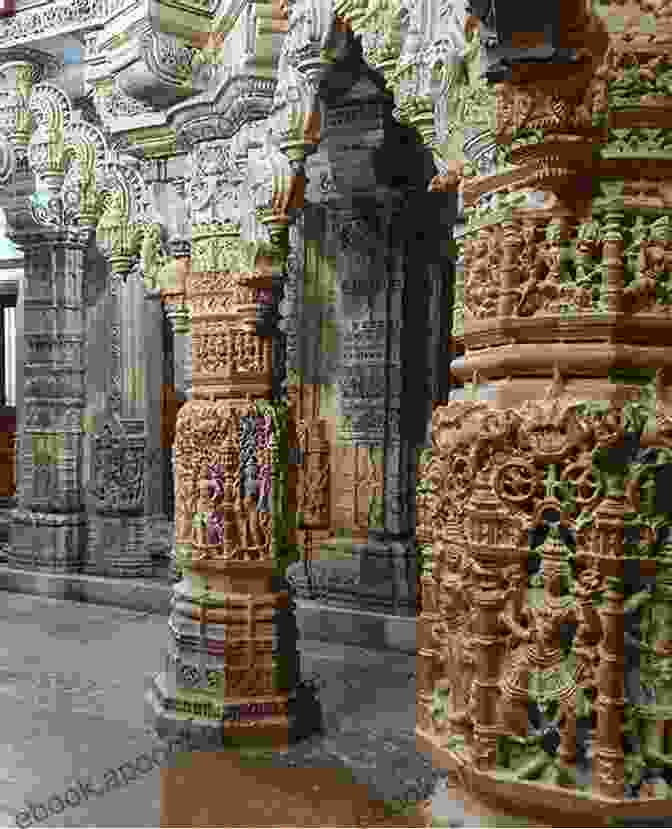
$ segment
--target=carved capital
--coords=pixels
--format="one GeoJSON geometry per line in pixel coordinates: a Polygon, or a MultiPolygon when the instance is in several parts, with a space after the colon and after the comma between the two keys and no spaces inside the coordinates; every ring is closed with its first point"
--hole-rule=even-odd
{"type": "MultiPolygon", "coordinates": [[[[105,195],[105,205],[97,229],[97,241],[104,253],[110,260],[114,273],[127,274],[131,267],[134,258],[140,255],[144,236],[151,223],[152,218],[151,205],[145,185],[138,171],[123,162],[118,155],[109,158],[104,167],[103,175],[105,195]]],[[[148,243],[147,252],[148,257],[154,256],[155,251],[150,252],[150,247],[148,243]]],[[[152,266],[158,264],[152,261],[152,266]]]]}

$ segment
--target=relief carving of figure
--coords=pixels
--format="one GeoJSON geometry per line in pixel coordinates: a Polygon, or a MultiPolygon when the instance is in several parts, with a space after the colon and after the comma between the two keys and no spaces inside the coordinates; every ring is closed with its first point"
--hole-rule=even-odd
{"type": "Polygon", "coordinates": [[[472,600],[473,584],[471,566],[467,555],[452,543],[448,546],[445,542],[438,542],[440,556],[442,552],[449,552],[441,574],[439,597],[439,611],[441,620],[435,631],[440,650],[441,675],[436,688],[449,691],[447,723],[451,730],[462,731],[471,724],[472,687],[475,671],[475,656],[472,639],[477,612],[472,600]]]}
{"type": "MultiPolygon", "coordinates": [[[[509,655],[500,685],[502,696],[502,722],[508,733],[522,738],[528,735],[529,703],[536,703],[540,710],[559,709],[561,718],[565,720],[576,719],[575,701],[577,684],[575,666],[571,658],[563,654],[561,635],[565,625],[578,622],[572,595],[564,593],[570,574],[565,547],[556,528],[551,528],[543,546],[544,578],[543,597],[534,595],[535,591],[529,590],[530,605],[529,609],[530,627],[525,629],[513,618],[508,620],[503,613],[502,620],[521,642],[509,655]]],[[[571,722],[565,730],[572,732],[571,722]]]]}

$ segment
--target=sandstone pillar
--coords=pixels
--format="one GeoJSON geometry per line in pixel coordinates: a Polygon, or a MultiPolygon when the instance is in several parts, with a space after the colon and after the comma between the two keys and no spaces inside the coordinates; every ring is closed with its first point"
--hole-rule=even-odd
{"type": "Polygon", "coordinates": [[[417,742],[446,768],[458,770],[465,803],[471,797],[481,813],[503,812],[560,826],[572,820],[599,826],[614,820],[650,820],[669,811],[670,757],[657,749],[667,726],[652,731],[653,719],[667,717],[667,703],[655,709],[670,680],[666,646],[656,649],[663,599],[648,580],[665,578],[665,475],[670,457],[670,294],[667,286],[671,234],[669,210],[663,194],[672,171],[667,153],[653,160],[635,138],[640,128],[654,144],[670,102],[657,87],[662,57],[672,37],[669,18],[656,9],[649,12],[650,37],[641,34],[641,8],[628,4],[618,32],[609,25],[610,7],[565,3],[556,62],[533,64],[513,59],[512,75],[491,85],[471,71],[479,57],[479,21],[471,19],[472,41],[447,93],[447,107],[462,118],[465,162],[460,184],[464,206],[463,269],[453,335],[463,338],[464,354],[450,368],[466,390],[433,413],[431,454],[422,471],[432,539],[424,629],[438,610],[446,629],[459,595],[464,611],[459,625],[431,648],[445,661],[455,648],[462,655],[459,672],[426,680],[418,706],[417,742]],[[458,718],[441,703],[447,689],[449,699],[465,699],[458,718]],[[625,76],[637,64],[644,86],[633,90],[625,76]],[[648,589],[633,584],[627,572],[638,573],[648,589]],[[542,545],[538,533],[542,525],[553,527],[542,545]],[[576,58],[560,68],[562,54],[576,58]],[[641,626],[632,616],[641,609],[641,626]]]}
{"type": "MultiPolygon", "coordinates": [[[[293,560],[292,489],[289,450],[293,442],[285,405],[272,399],[281,370],[273,365],[273,339],[277,334],[273,290],[284,274],[288,216],[275,214],[266,201],[257,202],[257,217],[269,227],[271,241],[251,244],[241,238],[241,227],[230,214],[216,221],[210,211],[231,184],[229,142],[215,141],[198,144],[192,149],[192,201],[192,257],[186,292],[192,319],[193,379],[192,397],[179,412],[175,443],[176,479],[176,556],[184,578],[176,587],[171,623],[172,645],[165,671],[156,677],[148,695],[158,733],[169,733],[185,725],[184,713],[194,716],[189,728],[211,746],[245,742],[248,736],[286,745],[308,712],[299,690],[299,661],[293,603],[284,574],[288,562],[293,560]],[[205,170],[212,178],[205,177],[207,200],[201,197],[205,170]]],[[[268,163],[282,163],[268,142],[256,167],[265,170],[268,163]]]]}

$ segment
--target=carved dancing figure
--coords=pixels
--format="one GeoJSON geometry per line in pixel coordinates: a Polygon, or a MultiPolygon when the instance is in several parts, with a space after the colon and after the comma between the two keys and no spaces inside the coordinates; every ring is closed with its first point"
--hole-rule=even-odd
{"type": "Polygon", "coordinates": [[[572,659],[563,654],[561,637],[564,626],[578,621],[572,595],[562,593],[572,575],[566,557],[566,546],[562,543],[558,530],[554,527],[549,532],[543,547],[544,559],[544,580],[543,599],[540,605],[529,607],[532,624],[529,632],[515,626],[523,641],[509,656],[500,685],[502,696],[502,722],[507,731],[517,737],[527,737],[529,704],[534,702],[542,712],[558,707],[562,735],[561,756],[567,763],[574,759],[576,752],[576,670],[572,659]]]}

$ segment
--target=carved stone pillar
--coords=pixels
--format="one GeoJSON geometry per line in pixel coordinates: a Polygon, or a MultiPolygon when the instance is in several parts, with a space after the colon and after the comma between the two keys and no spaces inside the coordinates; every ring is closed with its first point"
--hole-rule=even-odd
{"type": "Polygon", "coordinates": [[[24,252],[23,336],[25,353],[23,405],[17,429],[21,435],[21,477],[18,483],[18,505],[12,516],[10,564],[23,567],[39,567],[74,572],[79,568],[86,541],[86,514],[83,500],[81,459],[82,455],[84,395],[84,351],[85,339],[83,293],[89,233],[44,229],[29,235],[13,235],[13,240],[24,252]]]}
{"type": "Polygon", "coordinates": [[[132,302],[128,289],[134,286],[122,283],[122,274],[113,272],[109,278],[108,287],[110,332],[107,397],[106,405],[97,422],[92,447],[92,471],[89,489],[93,511],[90,520],[87,556],[85,571],[100,575],[129,576],[150,576],[152,572],[151,556],[145,545],[146,533],[147,436],[144,417],[138,417],[138,408],[143,405],[145,394],[143,368],[134,358],[131,338],[141,332],[133,328],[132,302]]]}
{"type": "Polygon", "coordinates": [[[190,267],[191,243],[184,239],[174,239],[169,242],[169,253],[173,258],[171,270],[175,276],[174,284],[161,286],[161,292],[165,314],[173,336],[174,378],[174,386],[178,397],[182,400],[191,399],[192,377],[192,355],[191,330],[189,310],[186,304],[186,284],[190,267]]]}
{"type": "MultiPolygon", "coordinates": [[[[154,477],[147,467],[157,459],[148,450],[146,373],[150,367],[146,357],[142,316],[145,305],[145,286],[138,272],[138,257],[152,240],[155,227],[152,223],[145,185],[132,159],[115,155],[109,157],[101,175],[109,196],[97,226],[97,242],[110,264],[110,273],[105,286],[105,318],[109,340],[101,371],[106,378],[101,410],[98,414],[92,439],[91,478],[89,489],[92,511],[86,565],[87,572],[110,575],[147,577],[152,574],[151,551],[147,544],[147,509],[152,507],[147,485],[154,477]]],[[[158,422],[152,426],[158,432],[158,422]]]]}
{"type": "Polygon", "coordinates": [[[269,296],[284,273],[288,216],[278,215],[262,200],[258,216],[268,227],[272,242],[250,243],[241,239],[240,226],[220,200],[231,163],[228,141],[197,144],[192,150],[192,257],[186,292],[192,319],[193,393],[179,412],[175,444],[176,478],[176,557],[184,578],[176,587],[171,622],[172,646],[165,672],[157,676],[148,695],[159,733],[168,733],[186,725],[181,715],[188,712],[202,720],[198,731],[212,741],[244,740],[247,735],[286,744],[308,711],[298,699],[299,665],[293,603],[284,574],[294,541],[290,447],[295,448],[285,404],[274,402],[273,338],[277,332],[275,307],[269,308],[269,296]]]}
{"type": "Polygon", "coordinates": [[[368,508],[369,539],[360,551],[360,589],[362,602],[398,613],[415,613],[415,593],[416,579],[413,517],[409,514],[409,482],[415,475],[415,448],[424,438],[424,433],[416,445],[405,430],[404,418],[411,415],[403,404],[403,376],[402,351],[404,316],[404,249],[394,239],[401,203],[383,205],[371,203],[333,209],[336,232],[337,310],[341,332],[341,349],[337,380],[339,414],[346,419],[347,437],[355,448],[368,449],[371,487],[368,508]]]}
{"type": "Polygon", "coordinates": [[[165,341],[165,325],[160,290],[146,288],[141,282],[144,299],[136,303],[137,318],[133,321],[133,328],[142,336],[135,339],[135,352],[134,357],[139,373],[133,393],[135,399],[141,394],[144,405],[136,413],[143,415],[144,427],[147,437],[147,447],[145,469],[145,515],[155,521],[167,516],[165,493],[172,483],[169,473],[169,449],[164,444],[163,424],[165,383],[164,362],[167,349],[165,341]]]}
{"type": "MultiPolygon", "coordinates": [[[[466,641],[474,645],[475,667],[434,679],[435,727],[428,732],[427,687],[418,706],[418,739],[445,768],[457,769],[466,795],[481,812],[493,809],[555,826],[572,820],[595,826],[616,819],[646,822],[668,811],[671,758],[667,749],[670,681],[667,640],[655,649],[667,616],[657,585],[666,581],[666,491],[672,432],[667,380],[670,368],[669,219],[665,195],[672,169],[659,155],[654,162],[634,138],[643,121],[652,142],[672,102],[657,86],[662,56],[672,41],[672,17],[658,8],[646,6],[651,35],[641,35],[642,5],[629,5],[617,32],[610,24],[612,4],[588,9],[580,2],[562,4],[561,48],[574,52],[573,64],[514,62],[510,79],[486,87],[463,71],[453,76],[452,98],[468,127],[464,151],[471,163],[460,183],[464,208],[462,314],[453,321],[453,336],[462,340],[465,354],[450,367],[465,389],[433,413],[431,454],[423,471],[427,521],[435,528],[431,553],[435,577],[448,584],[455,567],[441,558],[444,535],[455,526],[461,568],[469,577],[464,618],[447,636],[463,653],[466,641]],[[451,700],[461,695],[461,678],[466,675],[470,689],[463,734],[445,741],[441,730],[452,722],[448,703],[440,710],[446,682],[451,700]],[[644,85],[631,90],[626,75],[636,64],[644,85]]],[[[449,629],[455,615],[439,601],[441,624],[449,629]]],[[[505,4],[497,5],[497,27],[505,26],[505,4]]]]}

